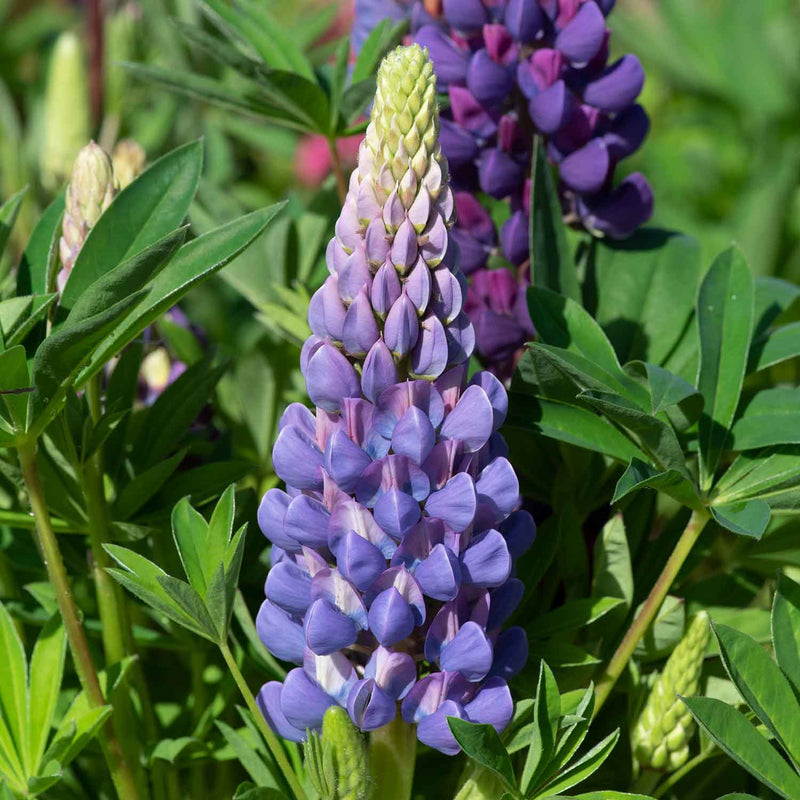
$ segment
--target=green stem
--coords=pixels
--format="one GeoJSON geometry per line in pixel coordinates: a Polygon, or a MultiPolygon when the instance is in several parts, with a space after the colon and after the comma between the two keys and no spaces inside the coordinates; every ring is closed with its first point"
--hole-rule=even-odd
{"type": "MultiPolygon", "coordinates": [[[[33,530],[35,527],[35,519],[30,515],[25,513],[6,510],[0,510],[0,524],[15,528],[28,529],[33,530]]],[[[64,520],[51,518],[51,526],[55,532],[59,533],[74,534],[84,534],[86,531],[78,526],[64,520]]]]}
{"type": "Polygon", "coordinates": [[[651,591],[597,683],[595,695],[594,715],[596,716],[610,694],[633,654],[637,645],[646,633],[684,562],[688,556],[710,517],[707,510],[695,510],[651,591]]]}
{"type": "Polygon", "coordinates": [[[636,794],[649,795],[659,783],[663,775],[663,773],[654,770],[644,769],[634,783],[631,791],[636,794]]]}
{"type": "Polygon", "coordinates": [[[501,780],[490,771],[476,763],[470,763],[465,771],[466,779],[455,796],[454,800],[494,800],[503,796],[506,789],[501,780]]]}
{"type": "MultiPolygon", "coordinates": [[[[192,696],[193,707],[192,712],[196,736],[199,725],[208,702],[204,674],[206,663],[206,655],[205,648],[196,647],[192,649],[190,656],[192,696]]],[[[193,797],[202,797],[207,790],[205,765],[202,760],[196,765],[190,766],[190,784],[193,797]]]]}
{"type": "Polygon", "coordinates": [[[231,652],[227,642],[219,643],[220,651],[246,703],[274,758],[284,777],[295,796],[296,800],[306,800],[306,795],[297,778],[277,737],[268,725],[255,700],[231,652]]]}
{"type": "MultiPolygon", "coordinates": [[[[50,581],[55,590],[56,599],[79,679],[91,709],[100,708],[106,704],[60,551],[49,517],[36,461],[36,444],[29,441],[19,446],[19,456],[22,472],[36,524],[35,531],[37,543],[50,581]]],[[[121,800],[139,800],[136,784],[112,725],[109,721],[100,732],[100,742],[118,795],[121,800]]]]}
{"type": "Polygon", "coordinates": [[[375,796],[385,800],[410,800],[415,766],[416,738],[414,727],[405,722],[399,714],[390,723],[374,731],[370,738],[370,765],[376,784],[375,796]]]}
{"type": "Polygon", "coordinates": [[[691,759],[667,778],[654,794],[654,798],[661,798],[687,774],[702,763],[711,758],[722,754],[714,746],[702,751],[696,756],[691,759]]]}

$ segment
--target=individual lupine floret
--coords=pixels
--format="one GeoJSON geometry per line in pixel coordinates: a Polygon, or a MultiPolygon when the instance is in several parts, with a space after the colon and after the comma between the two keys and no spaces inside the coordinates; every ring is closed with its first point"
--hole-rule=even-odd
{"type": "Polygon", "coordinates": [[[358,379],[350,388],[340,375],[341,364],[331,360],[317,379],[330,385],[326,406],[313,412],[296,403],[283,414],[272,465],[288,487],[267,492],[258,513],[260,527],[272,544],[272,561],[256,628],[273,655],[298,665],[283,682],[264,685],[260,701],[269,723],[284,738],[303,740],[306,729],[318,730],[327,708],[341,705],[362,730],[375,730],[392,721],[400,709],[405,722],[416,724],[420,740],[449,754],[459,751],[446,723],[447,715],[491,724],[501,731],[511,718],[512,704],[507,682],[525,663],[528,647],[522,628],[501,629],[522,596],[522,583],[512,576],[514,560],[531,544],[535,530],[530,514],[518,510],[519,487],[499,432],[507,410],[506,390],[491,373],[479,373],[467,384],[465,364],[454,367],[435,381],[413,380],[381,386],[372,361],[364,362],[363,379],[375,394],[373,401],[357,395],[358,379]],[[420,663],[429,674],[418,681],[420,663]]]}
{"type": "Polygon", "coordinates": [[[114,198],[118,189],[110,156],[98,145],[92,141],[81,149],[75,161],[67,190],[59,249],[62,268],[57,279],[59,290],[63,288],[87,236],[114,198]]]}
{"type": "MultiPolygon", "coordinates": [[[[439,124],[435,75],[426,51],[417,46],[396,49],[385,58],[378,75],[376,95],[364,141],[360,146],[358,167],[351,176],[347,197],[326,254],[330,276],[313,297],[309,309],[309,322],[313,335],[306,346],[307,378],[311,398],[316,402],[312,350],[325,339],[343,352],[341,362],[384,358],[386,349],[398,367],[397,377],[436,379],[449,366],[466,361],[474,348],[474,334],[463,308],[467,284],[460,269],[458,248],[449,231],[455,219],[455,202],[448,183],[448,166],[438,142],[439,124]]],[[[335,358],[328,352],[325,363],[335,358]]]]}
{"type": "Polygon", "coordinates": [[[146,153],[140,144],[132,139],[122,139],[116,144],[112,153],[112,166],[119,190],[126,188],[144,170],[146,162],[146,153]]]}
{"type": "Polygon", "coordinates": [[[689,744],[695,724],[689,709],[681,702],[681,697],[695,694],[698,690],[707,645],[710,637],[709,619],[707,612],[701,612],[696,615],[684,637],[675,648],[651,691],[645,706],[634,729],[632,740],[635,757],[642,767],[658,770],[676,770],[688,760],[689,744]]]}

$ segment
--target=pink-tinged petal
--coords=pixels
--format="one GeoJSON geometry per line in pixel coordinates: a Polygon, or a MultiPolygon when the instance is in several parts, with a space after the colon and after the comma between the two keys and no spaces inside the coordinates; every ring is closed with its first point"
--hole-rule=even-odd
{"type": "Polygon", "coordinates": [[[385,571],[365,594],[366,603],[370,605],[378,594],[390,588],[395,588],[411,608],[414,618],[414,624],[419,626],[424,623],[426,615],[426,608],[422,591],[413,576],[403,567],[391,567],[385,571]]]}
{"type": "Polygon", "coordinates": [[[324,504],[308,495],[299,495],[293,499],[287,509],[284,525],[287,536],[295,540],[298,544],[314,548],[326,547],[328,538],[328,522],[330,516],[324,504]]]}
{"type": "Polygon", "coordinates": [[[273,655],[280,660],[295,663],[301,663],[305,646],[305,641],[302,626],[297,618],[291,616],[266,599],[260,607],[256,620],[256,630],[262,642],[273,655]]]}
{"type": "Polygon", "coordinates": [[[381,496],[375,505],[374,510],[375,519],[384,531],[398,539],[402,538],[419,520],[421,513],[419,504],[414,498],[395,488],[391,488],[381,496]]]}
{"type": "Polygon", "coordinates": [[[513,511],[519,500],[519,483],[512,466],[506,458],[497,458],[483,469],[476,483],[479,507],[476,516],[476,529],[500,523],[513,511]]]}
{"type": "Polygon", "coordinates": [[[280,706],[280,701],[282,686],[281,682],[273,681],[265,684],[261,689],[256,699],[258,707],[272,731],[282,738],[296,742],[305,741],[306,735],[305,730],[301,730],[292,725],[286,718],[280,706]]]}
{"type": "Polygon", "coordinates": [[[516,560],[532,546],[536,536],[536,524],[528,511],[518,510],[509,515],[508,519],[501,525],[500,529],[506,540],[512,559],[516,560]]]}
{"type": "Polygon", "coordinates": [[[280,432],[272,452],[273,466],[277,475],[289,485],[302,490],[321,490],[323,486],[322,473],[322,453],[311,438],[301,428],[292,425],[286,427],[280,432]]]}
{"type": "Polygon", "coordinates": [[[461,49],[449,38],[433,25],[425,25],[416,33],[415,40],[421,47],[427,47],[432,61],[440,88],[452,84],[463,84],[465,80],[469,56],[468,51],[461,49]]]}
{"type": "Polygon", "coordinates": [[[429,493],[429,482],[424,472],[403,455],[389,455],[372,463],[363,473],[356,490],[356,496],[358,501],[369,508],[374,507],[384,493],[393,488],[410,495],[418,502],[423,502],[429,493]]]}
{"type": "Polygon", "coordinates": [[[328,655],[344,648],[354,643],[357,637],[357,628],[353,620],[325,600],[320,599],[314,601],[309,607],[304,619],[304,629],[306,644],[316,655],[328,655]]]}
{"type": "Polygon", "coordinates": [[[437,600],[448,601],[456,597],[461,583],[461,572],[458,559],[452,551],[443,544],[437,544],[426,558],[418,564],[413,574],[425,595],[437,600]]]}
{"type": "Polygon", "coordinates": [[[322,599],[353,620],[357,627],[363,629],[367,628],[367,611],[361,596],[354,586],[342,576],[338,570],[329,568],[319,571],[312,580],[311,593],[312,600],[322,599]]]}
{"type": "MultiPolygon", "coordinates": [[[[386,558],[376,545],[351,530],[338,539],[335,554],[338,568],[346,578],[362,591],[368,588],[380,575],[386,568],[386,558]]],[[[309,596],[310,594],[310,580],[309,582],[309,596]]]]}
{"type": "Polygon", "coordinates": [[[526,633],[521,627],[512,627],[499,635],[494,648],[494,658],[490,672],[490,676],[497,676],[506,681],[510,680],[521,671],[528,659],[528,645],[526,633]]]}
{"type": "Polygon", "coordinates": [[[440,707],[438,711],[420,720],[417,730],[417,737],[423,743],[447,755],[457,755],[461,749],[450,730],[447,718],[452,717],[463,719],[466,715],[461,706],[447,699],[440,707]]]}
{"type": "Polygon", "coordinates": [[[371,290],[371,303],[376,313],[382,318],[386,316],[394,304],[399,299],[402,290],[397,272],[391,262],[385,261],[378,269],[373,280],[371,290]]]}
{"type": "Polygon", "coordinates": [[[441,428],[440,439],[454,439],[461,442],[464,452],[474,452],[480,449],[488,440],[492,432],[494,419],[492,406],[486,394],[480,386],[474,385],[468,387],[461,397],[453,411],[445,418],[441,428]]]}
{"type": "Polygon", "coordinates": [[[414,629],[414,615],[410,605],[394,587],[390,587],[377,595],[370,605],[369,616],[369,629],[382,646],[390,646],[408,637],[414,629]]]}
{"type": "Polygon", "coordinates": [[[389,349],[381,338],[372,347],[367,355],[362,368],[362,392],[367,399],[375,403],[384,390],[397,383],[397,372],[396,365],[389,349]]]}
{"type": "Polygon", "coordinates": [[[498,733],[502,732],[508,724],[513,716],[513,703],[509,689],[505,681],[499,678],[494,677],[489,679],[479,691],[474,699],[464,705],[464,709],[469,720],[478,723],[491,724],[498,733]]]}
{"type": "Polygon", "coordinates": [[[303,668],[309,678],[313,681],[339,704],[345,706],[351,690],[357,681],[357,676],[353,667],[348,658],[343,653],[337,652],[330,655],[318,655],[307,649],[304,655],[303,668]]]}
{"type": "Polygon", "coordinates": [[[307,370],[308,363],[313,356],[320,347],[327,341],[313,334],[306,339],[301,349],[300,364],[301,373],[305,378],[307,370]]]}
{"type": "Polygon", "coordinates": [[[414,378],[432,380],[440,376],[447,366],[449,353],[447,335],[441,321],[434,314],[430,314],[421,322],[419,338],[411,354],[410,376],[414,378]]]}
{"type": "Polygon", "coordinates": [[[435,383],[436,389],[440,392],[444,406],[445,414],[450,414],[457,404],[462,394],[466,388],[467,368],[467,364],[461,364],[453,367],[437,379],[435,383]]]}
{"type": "Polygon", "coordinates": [[[416,680],[416,666],[414,660],[410,654],[403,652],[394,652],[379,645],[373,653],[364,670],[364,677],[373,679],[394,700],[401,699],[410,691],[416,680]]]}
{"type": "Polygon", "coordinates": [[[471,477],[465,473],[458,473],[449,480],[443,488],[429,495],[425,503],[425,512],[427,516],[439,519],[452,530],[458,532],[463,531],[472,523],[477,506],[477,497],[475,487],[471,477]]]}
{"type": "Polygon", "coordinates": [[[473,687],[458,673],[435,672],[424,677],[416,683],[403,700],[401,711],[404,720],[409,723],[417,723],[426,717],[435,713],[445,702],[450,701],[461,705],[472,696],[473,687]]]}
{"type": "Polygon", "coordinates": [[[329,523],[329,545],[334,554],[339,546],[339,541],[346,533],[353,531],[378,547],[387,559],[391,558],[396,550],[397,545],[376,523],[372,514],[363,506],[351,499],[339,504],[333,509],[329,523]]]}
{"type": "Polygon", "coordinates": [[[360,397],[361,391],[358,376],[347,358],[332,346],[326,344],[321,347],[309,361],[306,378],[307,393],[314,404],[328,411],[338,411],[343,397],[360,397]]]}
{"type": "Polygon", "coordinates": [[[275,545],[287,550],[298,550],[297,543],[285,533],[284,526],[285,517],[291,498],[284,492],[278,489],[271,489],[263,497],[258,510],[257,519],[262,533],[275,545]]]}
{"type": "Polygon", "coordinates": [[[492,587],[499,586],[507,580],[510,574],[512,564],[510,554],[502,534],[495,530],[490,530],[474,539],[461,558],[461,566],[463,581],[472,585],[482,587],[492,587]]]}
{"type": "Polygon", "coordinates": [[[394,427],[410,407],[414,406],[422,410],[430,420],[434,428],[438,427],[444,416],[444,406],[440,394],[430,382],[421,380],[415,380],[398,383],[386,389],[378,399],[378,414],[373,421],[380,434],[391,440],[394,427]]]}
{"type": "Polygon", "coordinates": [[[294,562],[284,561],[272,567],[268,574],[265,586],[266,598],[290,614],[301,615],[307,610],[310,600],[311,576],[294,562]]]}
{"type": "Polygon", "coordinates": [[[442,488],[450,478],[453,473],[455,460],[460,448],[459,442],[452,440],[446,440],[437,443],[422,466],[423,470],[429,480],[431,489],[436,490],[442,488]]]}
{"type": "Polygon", "coordinates": [[[503,584],[490,592],[490,608],[489,615],[486,625],[487,630],[493,631],[501,627],[511,615],[518,605],[524,594],[524,585],[520,579],[511,578],[503,584]]]}
{"type": "Polygon", "coordinates": [[[354,491],[363,472],[373,462],[368,454],[352,441],[343,430],[338,430],[330,437],[327,444],[323,463],[326,471],[343,491],[349,493],[354,491]]]}
{"type": "Polygon", "coordinates": [[[465,679],[471,682],[476,682],[481,680],[485,677],[492,665],[493,655],[493,648],[484,630],[476,622],[468,621],[462,626],[454,637],[442,647],[439,658],[440,667],[446,671],[457,671],[463,675],[465,679]]]}
{"type": "Polygon", "coordinates": [[[348,701],[348,711],[355,725],[364,731],[371,731],[384,726],[394,719],[396,712],[396,702],[371,679],[366,679],[358,682],[351,691],[348,701]]]}
{"type": "Polygon", "coordinates": [[[434,428],[426,414],[419,408],[413,406],[407,410],[394,428],[392,435],[392,448],[394,453],[405,456],[418,465],[422,464],[428,456],[434,445],[436,438],[434,428]]]}

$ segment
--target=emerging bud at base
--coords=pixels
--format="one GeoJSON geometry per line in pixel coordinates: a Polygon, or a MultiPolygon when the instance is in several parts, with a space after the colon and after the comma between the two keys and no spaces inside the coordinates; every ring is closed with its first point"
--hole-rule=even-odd
{"type": "Polygon", "coordinates": [[[650,694],[633,732],[632,741],[635,757],[642,767],[656,770],[675,771],[688,760],[689,746],[695,723],[688,709],[679,698],[696,693],[699,687],[704,657],[710,634],[708,613],[700,612],[694,619],[685,635],[673,651],[650,694]]]}

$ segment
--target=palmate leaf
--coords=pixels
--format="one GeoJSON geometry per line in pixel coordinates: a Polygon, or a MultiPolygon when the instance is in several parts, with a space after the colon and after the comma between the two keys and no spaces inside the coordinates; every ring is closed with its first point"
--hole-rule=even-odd
{"type": "Polygon", "coordinates": [[[515,777],[511,760],[496,731],[491,725],[473,723],[454,717],[448,717],[447,722],[454,737],[467,756],[499,777],[507,789],[515,798],[520,796],[517,790],[515,777]]]}
{"type": "Polygon", "coordinates": [[[714,502],[725,505],[736,501],[760,498],[774,506],[786,492],[800,487],[800,445],[786,445],[767,449],[756,452],[748,452],[740,454],[718,482],[713,495],[714,502]]]}
{"type": "Polygon", "coordinates": [[[763,390],[755,395],[745,406],[732,428],[732,448],[736,450],[750,450],[773,445],[800,443],[800,387],[779,387],[763,390]]]}
{"type": "Polygon", "coordinates": [[[800,356],[800,322],[795,322],[777,328],[770,333],[754,340],[751,346],[748,361],[748,373],[763,370],[787,360],[800,356]]]}
{"type": "Polygon", "coordinates": [[[783,673],[791,683],[797,697],[800,697],[800,585],[781,573],[778,578],[778,585],[774,600],[771,618],[771,624],[776,660],[783,673]]]}
{"type": "Polygon", "coordinates": [[[551,757],[555,751],[559,721],[561,714],[561,700],[556,681],[551,670],[545,661],[541,661],[534,710],[534,716],[531,740],[526,758],[520,783],[521,790],[527,797],[529,788],[536,785],[537,776],[543,774],[551,757]]]}
{"type": "Polygon", "coordinates": [[[719,524],[735,533],[758,539],[765,531],[769,522],[771,513],[770,506],[765,500],[757,498],[749,500],[742,500],[726,504],[715,504],[709,507],[711,514],[719,524]]]}

